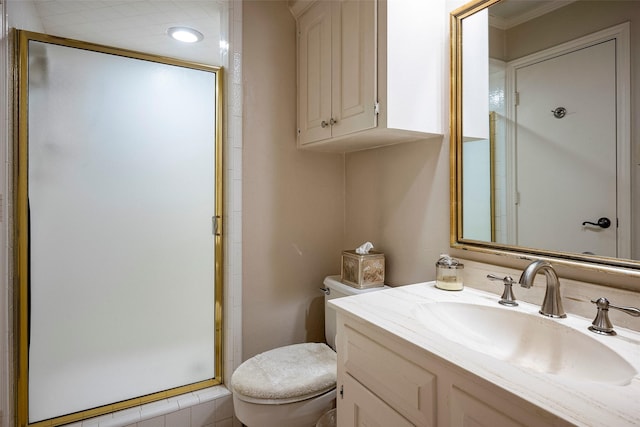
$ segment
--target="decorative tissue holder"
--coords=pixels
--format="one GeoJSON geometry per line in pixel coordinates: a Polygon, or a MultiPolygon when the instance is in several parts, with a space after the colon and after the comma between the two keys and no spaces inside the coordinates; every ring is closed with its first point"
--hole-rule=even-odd
{"type": "Polygon", "coordinates": [[[374,251],[364,254],[359,254],[354,250],[347,250],[342,253],[341,281],[345,284],[360,289],[383,286],[385,277],[385,257],[383,253],[374,251]]]}

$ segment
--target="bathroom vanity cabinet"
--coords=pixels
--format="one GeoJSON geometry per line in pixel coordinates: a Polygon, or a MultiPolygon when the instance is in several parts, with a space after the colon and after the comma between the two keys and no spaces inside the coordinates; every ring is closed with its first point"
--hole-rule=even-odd
{"type": "Polygon", "coordinates": [[[592,320],[569,313],[561,320],[539,315],[540,306],[521,301],[516,308],[499,305],[499,295],[485,292],[466,286],[462,291],[450,292],[437,289],[433,281],[331,300],[327,303],[337,312],[337,390],[338,426],[345,427],[360,425],[445,427],[572,426],[590,427],[603,425],[632,427],[640,425],[640,333],[617,326],[617,336],[595,335],[588,330],[592,320]]]}
{"type": "Polygon", "coordinates": [[[444,1],[409,0],[400,2],[347,0],[310,2],[300,0],[292,3],[291,9],[297,21],[298,128],[297,133],[298,147],[322,151],[345,152],[432,137],[443,133],[442,115],[444,47],[444,1]]]}
{"type": "Polygon", "coordinates": [[[344,314],[338,314],[338,397],[337,402],[339,427],[347,427],[364,425],[397,426],[442,426],[461,427],[470,425],[491,427],[528,426],[568,426],[572,425],[492,384],[405,342],[366,322],[344,314]]]}

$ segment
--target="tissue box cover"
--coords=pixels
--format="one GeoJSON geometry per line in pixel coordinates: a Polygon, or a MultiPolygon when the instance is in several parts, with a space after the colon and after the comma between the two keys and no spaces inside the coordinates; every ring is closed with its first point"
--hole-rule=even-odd
{"type": "Polygon", "coordinates": [[[358,254],[353,250],[347,250],[342,253],[341,281],[345,284],[359,289],[383,286],[385,277],[385,256],[382,252],[371,251],[367,254],[358,254]]]}

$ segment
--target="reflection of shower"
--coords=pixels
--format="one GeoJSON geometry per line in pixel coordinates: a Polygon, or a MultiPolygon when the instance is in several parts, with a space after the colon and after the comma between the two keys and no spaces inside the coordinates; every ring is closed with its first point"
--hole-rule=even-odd
{"type": "Polygon", "coordinates": [[[35,87],[41,87],[47,85],[47,73],[48,61],[46,47],[44,44],[31,41],[29,44],[29,83],[35,87]]]}

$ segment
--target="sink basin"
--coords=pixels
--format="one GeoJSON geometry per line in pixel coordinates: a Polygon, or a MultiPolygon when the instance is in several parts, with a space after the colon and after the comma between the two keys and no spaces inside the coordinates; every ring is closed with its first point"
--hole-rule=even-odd
{"type": "Polygon", "coordinates": [[[512,309],[457,302],[433,302],[419,305],[416,311],[417,318],[425,326],[441,334],[447,339],[473,350],[530,370],[577,380],[623,385],[628,384],[637,373],[633,366],[617,353],[594,338],[552,319],[512,309]]]}

